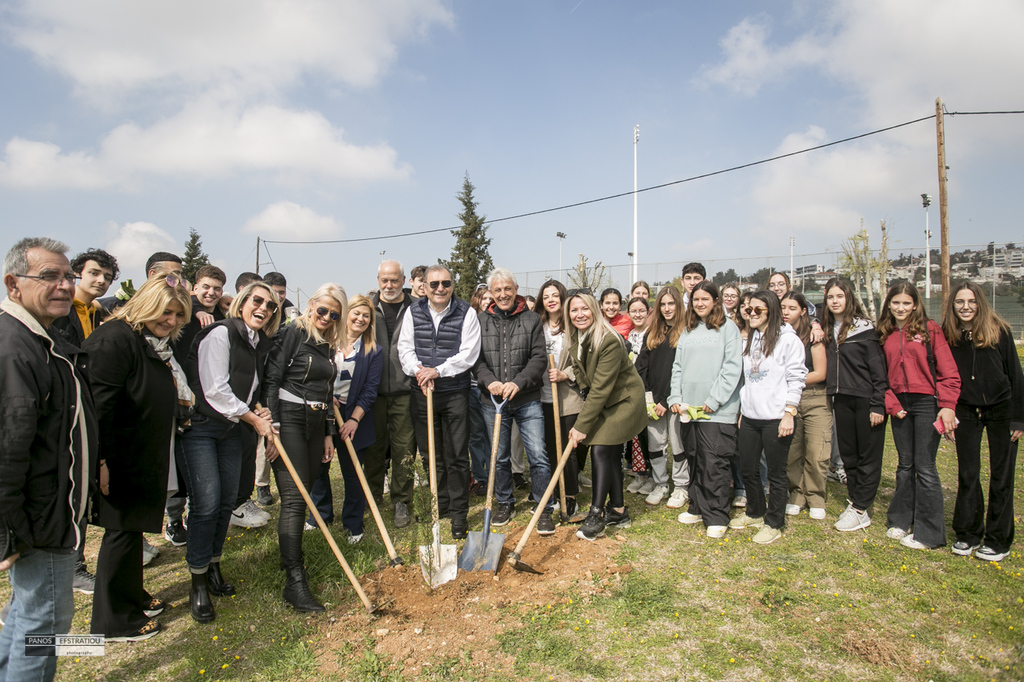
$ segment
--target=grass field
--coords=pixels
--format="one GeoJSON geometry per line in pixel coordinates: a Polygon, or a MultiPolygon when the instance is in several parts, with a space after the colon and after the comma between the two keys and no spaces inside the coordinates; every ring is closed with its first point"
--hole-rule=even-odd
{"type": "MultiPolygon", "coordinates": [[[[147,642],[109,645],[105,658],[61,659],[57,673],[60,680],[273,680],[324,679],[316,653],[335,647],[339,679],[393,679],[670,680],[681,679],[770,680],[998,680],[1024,679],[1024,566],[1019,541],[1001,565],[953,555],[949,550],[912,551],[885,537],[885,510],[893,491],[896,456],[890,440],[872,527],[855,533],[838,533],[831,527],[845,504],[845,489],[830,482],[826,522],[812,521],[804,514],[788,520],[784,537],[768,547],[752,544],[749,531],[731,531],[723,540],[707,540],[700,526],[681,526],[673,510],[646,507],[640,497],[627,495],[634,521],[616,561],[632,564],[633,571],[597,594],[572,588],[550,605],[511,603],[496,610],[503,632],[491,641],[466,642],[464,655],[445,655],[413,674],[403,671],[404,663],[374,652],[375,628],[368,620],[364,635],[340,646],[326,635],[332,617],[361,608],[322,537],[306,534],[307,559],[315,593],[329,603],[329,613],[308,618],[284,607],[274,527],[232,532],[224,557],[225,574],[239,585],[239,596],[217,600],[218,618],[213,625],[197,626],[188,614],[188,576],[183,553],[154,535],[149,539],[164,551],[146,574],[148,589],[173,604],[160,619],[166,630],[147,642]]],[[[386,554],[370,523],[363,544],[342,549],[359,575],[386,566],[386,554]]],[[[949,528],[956,485],[956,462],[954,448],[945,442],[938,453],[949,528]]],[[[425,526],[395,534],[398,551],[415,567],[415,546],[425,541],[425,526]]],[[[77,594],[74,632],[88,632],[91,597],[77,594]]],[[[100,533],[91,529],[88,560],[93,567],[100,533]]],[[[1024,509],[1019,461],[1015,506],[1024,509]]],[[[471,517],[471,528],[479,528],[479,506],[471,517]]],[[[0,599],[10,590],[2,581],[0,599]]]]}

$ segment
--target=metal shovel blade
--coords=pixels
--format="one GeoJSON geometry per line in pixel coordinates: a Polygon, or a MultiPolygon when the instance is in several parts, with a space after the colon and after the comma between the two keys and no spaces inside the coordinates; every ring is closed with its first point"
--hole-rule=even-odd
{"type": "Polygon", "coordinates": [[[459,557],[458,567],[467,571],[493,571],[497,568],[505,538],[504,534],[486,533],[480,531],[469,532],[462,553],[459,557]]]}
{"type": "Polygon", "coordinates": [[[434,544],[419,546],[420,562],[424,578],[433,589],[457,578],[458,564],[457,549],[455,545],[442,545],[439,541],[439,529],[436,525],[433,530],[434,536],[434,544]]]}

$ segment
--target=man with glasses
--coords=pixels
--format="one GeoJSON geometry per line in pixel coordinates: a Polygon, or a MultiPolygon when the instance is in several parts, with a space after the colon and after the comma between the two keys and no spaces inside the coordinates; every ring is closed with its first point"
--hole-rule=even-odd
{"type": "Polygon", "coordinates": [[[428,267],[424,275],[426,295],[412,304],[402,323],[398,341],[398,354],[404,374],[415,378],[416,385],[411,392],[416,411],[416,438],[421,454],[428,451],[426,391],[432,388],[435,431],[435,453],[439,456],[435,472],[438,482],[438,504],[441,515],[450,515],[453,538],[460,539],[468,536],[467,516],[469,507],[468,402],[471,369],[477,360],[480,349],[480,330],[479,321],[467,302],[453,297],[453,279],[450,271],[441,264],[428,267]]]}
{"type": "MultiPolygon", "coordinates": [[[[502,411],[507,417],[501,424],[496,465],[495,492],[498,504],[493,521],[494,526],[504,526],[515,514],[510,445],[512,421],[518,425],[529,462],[534,502],[538,502],[550,479],[551,471],[545,447],[544,430],[544,417],[540,400],[540,390],[547,363],[545,339],[539,315],[527,309],[526,299],[518,294],[518,285],[514,274],[506,268],[495,268],[488,276],[488,284],[495,304],[479,314],[481,330],[481,353],[474,369],[479,386],[499,402],[509,401],[502,411]]],[[[554,534],[555,528],[551,514],[553,506],[550,502],[537,523],[537,532],[542,535],[554,534]]],[[[491,399],[484,399],[483,413],[489,432],[493,431],[496,411],[491,399]]]]}
{"type": "Polygon", "coordinates": [[[53,679],[56,668],[55,656],[25,656],[25,637],[29,634],[67,634],[74,614],[73,579],[91,482],[96,479],[96,417],[85,377],[86,355],[50,330],[55,320],[70,313],[77,277],[65,255],[66,245],[48,238],[26,238],[17,243],[7,254],[3,266],[7,298],[0,303],[0,421],[4,425],[0,446],[0,571],[7,571],[12,588],[12,604],[0,636],[0,680],[53,679]]]}
{"type": "Polygon", "coordinates": [[[366,451],[364,467],[369,487],[378,505],[383,499],[384,478],[387,473],[387,455],[389,447],[391,464],[390,496],[394,509],[395,526],[402,529],[411,523],[410,507],[413,503],[414,469],[414,431],[410,402],[411,379],[403,371],[398,352],[399,333],[408,309],[414,302],[413,297],[404,291],[405,277],[402,265],[395,260],[386,260],[379,265],[377,278],[379,290],[370,300],[376,311],[376,343],[382,350],[384,361],[376,400],[372,407],[376,440],[366,451]]]}

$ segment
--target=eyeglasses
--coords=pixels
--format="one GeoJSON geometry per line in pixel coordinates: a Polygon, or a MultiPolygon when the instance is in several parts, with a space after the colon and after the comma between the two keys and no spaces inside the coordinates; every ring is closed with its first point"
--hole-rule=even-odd
{"type": "Polygon", "coordinates": [[[179,286],[179,285],[184,286],[183,279],[175,273],[169,273],[165,279],[167,286],[173,288],[179,286]]]}
{"type": "Polygon", "coordinates": [[[272,300],[263,298],[262,296],[253,295],[250,300],[255,308],[259,308],[265,305],[267,310],[272,314],[278,310],[278,304],[272,300]]]}
{"type": "Polygon", "coordinates": [[[978,304],[976,300],[971,300],[967,301],[963,300],[954,300],[954,307],[959,308],[977,308],[978,304]]]}
{"type": "Polygon", "coordinates": [[[443,289],[447,289],[451,288],[452,284],[452,280],[437,280],[435,281],[428,282],[428,285],[431,290],[443,289]]]}
{"type": "Polygon", "coordinates": [[[593,295],[592,289],[588,288],[579,288],[577,289],[572,289],[567,292],[567,297],[572,297],[580,294],[593,295]]]}
{"type": "Polygon", "coordinates": [[[325,307],[321,306],[315,309],[315,313],[320,317],[324,317],[329,315],[330,321],[337,321],[341,319],[341,314],[336,312],[331,311],[325,307]]]}
{"type": "Polygon", "coordinates": [[[67,282],[70,286],[74,286],[81,278],[77,275],[73,273],[64,273],[49,271],[39,275],[15,274],[16,277],[21,277],[33,279],[41,281],[48,285],[52,285],[58,283],[62,279],[67,282]]]}
{"type": "Polygon", "coordinates": [[[744,309],[744,312],[749,316],[759,316],[768,310],[767,309],[759,306],[749,306],[744,309]]]}

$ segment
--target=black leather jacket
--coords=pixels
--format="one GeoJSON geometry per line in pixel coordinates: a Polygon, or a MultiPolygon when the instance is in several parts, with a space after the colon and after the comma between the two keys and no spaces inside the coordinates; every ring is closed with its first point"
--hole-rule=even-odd
{"type": "MultiPolygon", "coordinates": [[[[280,423],[280,408],[279,389],[284,389],[310,403],[321,402],[331,404],[335,369],[332,350],[328,343],[317,343],[315,338],[307,338],[307,331],[293,322],[279,330],[274,339],[275,344],[267,360],[263,393],[265,405],[270,409],[274,423],[280,423]]],[[[328,416],[333,418],[333,410],[328,408],[328,416]]]]}

